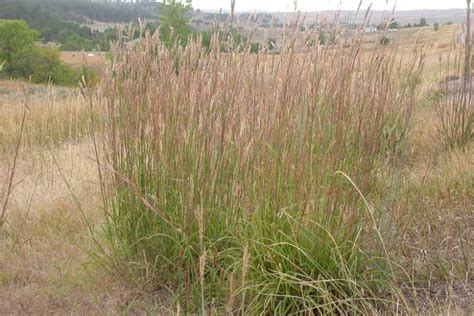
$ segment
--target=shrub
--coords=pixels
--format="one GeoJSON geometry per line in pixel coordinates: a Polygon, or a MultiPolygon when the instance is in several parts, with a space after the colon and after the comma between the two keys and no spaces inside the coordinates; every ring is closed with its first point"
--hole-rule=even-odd
{"type": "Polygon", "coordinates": [[[69,66],[65,64],[59,64],[54,71],[52,75],[52,81],[54,84],[66,86],[77,86],[80,78],[78,76],[77,72],[69,66]]]}
{"type": "Polygon", "coordinates": [[[257,42],[252,42],[250,45],[250,52],[253,53],[258,53],[262,48],[262,47],[261,43],[257,42]]]}
{"type": "Polygon", "coordinates": [[[24,51],[14,63],[13,76],[17,78],[22,77],[30,80],[35,83],[49,83],[66,86],[73,86],[77,84],[78,77],[76,72],[71,67],[60,62],[59,52],[57,49],[32,47],[29,51],[24,51]]]}
{"type": "Polygon", "coordinates": [[[33,82],[38,83],[44,83],[49,82],[53,84],[67,86],[73,86],[78,84],[78,74],[71,67],[60,62],[60,55],[58,49],[46,48],[34,48],[32,58],[32,72],[30,77],[33,82]]]}
{"type": "Polygon", "coordinates": [[[59,55],[59,51],[54,49],[40,48],[35,48],[33,52],[32,71],[31,78],[33,82],[38,83],[53,81],[53,76],[60,63],[59,55]]]}
{"type": "Polygon", "coordinates": [[[385,46],[390,44],[390,39],[388,37],[384,36],[382,36],[379,41],[380,41],[380,44],[385,46]]]}
{"type": "Polygon", "coordinates": [[[104,264],[121,276],[125,270],[143,290],[167,290],[185,313],[205,312],[247,314],[341,314],[352,313],[370,314],[389,304],[390,300],[376,300],[375,293],[392,294],[387,260],[383,260],[383,245],[372,228],[376,223],[375,214],[358,192],[371,193],[377,185],[377,172],[395,157],[397,145],[406,133],[421,61],[413,56],[405,64],[383,48],[365,56],[356,44],[339,53],[318,48],[294,56],[291,44],[287,44],[280,55],[221,52],[216,46],[207,54],[201,43],[192,41],[185,47],[166,48],[157,37],[146,36],[136,47],[116,43],[113,62],[106,71],[100,91],[102,103],[107,105],[107,117],[102,134],[106,160],[101,166],[106,205],[105,239],[109,248],[104,264]],[[358,186],[357,190],[339,171],[344,172],[358,186]]]}

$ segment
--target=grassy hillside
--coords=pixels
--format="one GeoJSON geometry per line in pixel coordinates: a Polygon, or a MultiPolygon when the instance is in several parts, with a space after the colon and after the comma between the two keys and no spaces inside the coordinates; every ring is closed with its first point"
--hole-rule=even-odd
{"type": "Polygon", "coordinates": [[[103,51],[110,50],[109,41],[115,38],[116,33],[114,29],[117,24],[137,23],[139,19],[156,20],[159,4],[157,3],[115,3],[111,4],[99,3],[91,3],[87,1],[62,1],[50,0],[44,1],[14,0],[0,0],[0,19],[18,19],[25,20],[30,27],[39,31],[42,41],[47,42],[53,41],[59,43],[62,50],[76,51],[84,49],[89,51],[99,49],[103,51]],[[108,26],[99,31],[94,26],[93,22],[104,22],[108,26]]]}
{"type": "Polygon", "coordinates": [[[404,30],[393,36],[389,45],[381,45],[379,38],[354,36],[351,45],[307,45],[295,50],[295,38],[289,35],[279,55],[261,49],[257,54],[222,46],[215,40],[209,51],[193,40],[188,46],[167,48],[155,37],[147,36],[135,45],[116,44],[99,88],[76,90],[0,80],[0,195],[5,217],[0,228],[0,313],[145,314],[292,314],[471,314],[473,310],[474,190],[473,106],[462,92],[448,91],[446,78],[459,78],[463,52],[455,47],[459,27],[447,26],[435,31],[431,28],[404,30]]]}

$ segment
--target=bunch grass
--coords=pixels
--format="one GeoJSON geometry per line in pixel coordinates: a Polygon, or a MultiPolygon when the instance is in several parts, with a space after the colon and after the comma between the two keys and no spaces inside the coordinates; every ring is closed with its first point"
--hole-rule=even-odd
{"type": "Polygon", "coordinates": [[[219,36],[214,37],[209,51],[203,48],[199,40],[191,40],[186,47],[167,48],[157,36],[146,33],[136,46],[117,41],[113,49],[113,59],[105,71],[99,94],[105,109],[105,119],[96,144],[105,158],[100,165],[106,213],[105,238],[108,247],[103,266],[131,280],[142,290],[163,293],[170,305],[188,313],[295,314],[366,314],[400,305],[400,298],[393,284],[393,275],[377,225],[377,215],[366,200],[378,188],[380,171],[402,155],[423,62],[422,56],[416,53],[403,59],[391,47],[377,47],[367,54],[362,48],[362,34],[341,45],[296,47],[295,37],[289,37],[280,54],[274,55],[263,49],[252,55],[248,47],[231,47],[222,51],[219,36]]]}

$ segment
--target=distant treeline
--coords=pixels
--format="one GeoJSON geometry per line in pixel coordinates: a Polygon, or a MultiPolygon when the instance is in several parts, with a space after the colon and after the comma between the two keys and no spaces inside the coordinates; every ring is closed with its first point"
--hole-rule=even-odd
{"type": "Polygon", "coordinates": [[[157,8],[161,4],[151,0],[129,2],[131,1],[89,0],[0,0],[0,15],[13,14],[17,16],[24,10],[28,11],[37,10],[46,11],[62,20],[73,21],[83,23],[92,20],[104,22],[127,22],[136,20],[140,18],[154,19],[157,15],[157,8]]]}
{"type": "Polygon", "coordinates": [[[59,43],[62,50],[91,50],[95,49],[108,50],[110,45],[110,40],[114,39],[117,32],[113,29],[109,29],[104,32],[93,31],[88,25],[91,21],[97,21],[113,23],[136,21],[140,18],[155,19],[157,14],[159,4],[151,2],[131,3],[102,3],[90,2],[86,0],[0,0],[0,19],[20,19],[26,21],[30,27],[39,31],[41,40],[45,42],[54,41],[59,43]]]}

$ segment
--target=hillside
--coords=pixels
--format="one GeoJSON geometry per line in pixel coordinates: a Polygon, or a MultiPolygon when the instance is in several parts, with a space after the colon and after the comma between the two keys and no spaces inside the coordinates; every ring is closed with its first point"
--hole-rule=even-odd
{"type": "Polygon", "coordinates": [[[61,0],[46,0],[42,1],[32,0],[0,0],[0,18],[13,19],[23,18],[28,21],[38,19],[39,16],[46,15],[50,18],[55,18],[64,21],[83,23],[87,23],[91,21],[125,23],[138,20],[138,18],[142,18],[155,19],[160,3],[150,2],[126,3],[112,3],[92,2],[84,0],[67,1],[61,0]]]}
{"type": "MultiPolygon", "coordinates": [[[[465,11],[461,9],[451,9],[449,10],[422,10],[400,11],[394,12],[393,17],[402,25],[410,23],[412,24],[419,23],[421,18],[425,18],[429,24],[438,23],[444,23],[451,22],[461,24],[465,18],[465,11]]],[[[335,16],[339,16],[339,21],[354,23],[362,23],[365,17],[365,10],[358,13],[355,11],[320,11],[318,12],[308,12],[306,15],[306,23],[312,23],[319,19],[324,19],[333,20],[335,16]]],[[[372,11],[370,21],[373,23],[379,23],[392,14],[392,11],[372,11]]],[[[283,20],[291,17],[295,14],[291,13],[277,12],[279,13],[270,13],[275,19],[283,20]]]]}

